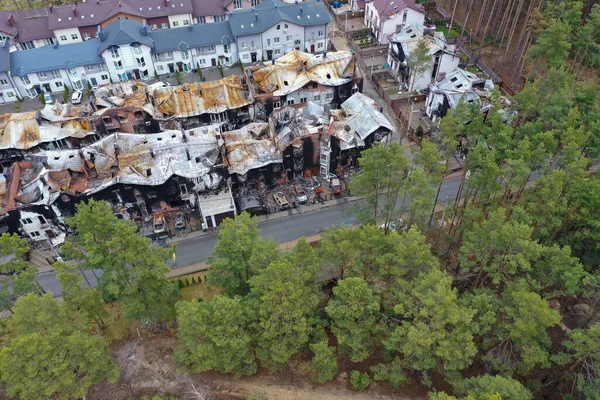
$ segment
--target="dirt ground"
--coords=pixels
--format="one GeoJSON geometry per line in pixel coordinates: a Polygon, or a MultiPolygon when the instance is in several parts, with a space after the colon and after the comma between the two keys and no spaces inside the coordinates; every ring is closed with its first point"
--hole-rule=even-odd
{"type": "Polygon", "coordinates": [[[122,400],[135,399],[145,395],[172,395],[180,399],[193,399],[191,394],[192,386],[209,394],[213,400],[227,400],[244,399],[249,395],[254,395],[266,400],[332,400],[336,399],[365,400],[409,399],[414,400],[426,399],[426,391],[414,381],[397,391],[392,391],[384,385],[373,382],[366,392],[358,392],[351,390],[349,382],[349,373],[351,369],[364,370],[367,366],[353,365],[345,360],[340,360],[340,372],[335,381],[322,385],[312,384],[309,372],[302,367],[309,359],[295,358],[286,369],[274,375],[262,369],[256,374],[250,377],[236,379],[213,372],[208,372],[199,374],[178,370],[171,357],[177,340],[167,332],[146,340],[132,339],[119,342],[111,345],[113,356],[121,368],[121,377],[116,384],[104,382],[94,386],[88,396],[88,400],[122,400]]]}

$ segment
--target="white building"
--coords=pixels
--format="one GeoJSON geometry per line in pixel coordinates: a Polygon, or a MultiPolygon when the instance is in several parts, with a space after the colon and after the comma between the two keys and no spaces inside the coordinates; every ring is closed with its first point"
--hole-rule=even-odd
{"type": "Polygon", "coordinates": [[[447,44],[444,36],[442,32],[436,32],[434,28],[429,28],[419,24],[414,23],[404,26],[401,30],[395,34],[390,36],[388,50],[388,57],[387,61],[391,68],[401,79],[404,85],[404,90],[410,90],[412,84],[412,90],[425,90],[431,83],[443,78],[448,73],[456,69],[460,61],[460,57],[455,52],[455,46],[447,44]],[[419,76],[415,76],[409,69],[407,65],[406,60],[419,44],[419,42],[424,42],[429,50],[430,62],[426,71],[419,76]]]}
{"type": "Polygon", "coordinates": [[[18,92],[10,73],[10,56],[9,49],[10,45],[7,39],[3,46],[0,46],[0,104],[10,103],[17,101],[17,97],[19,96],[18,92]]]}
{"type": "Polygon", "coordinates": [[[420,24],[424,24],[425,18],[425,14],[421,5],[416,4],[414,0],[372,0],[366,3],[364,21],[365,25],[369,28],[379,44],[387,44],[389,35],[399,31],[403,26],[415,23],[420,24]]]}

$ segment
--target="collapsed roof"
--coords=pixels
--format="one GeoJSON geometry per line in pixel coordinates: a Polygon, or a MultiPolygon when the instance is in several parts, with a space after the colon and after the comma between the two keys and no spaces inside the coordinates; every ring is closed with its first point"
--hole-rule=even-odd
{"type": "Polygon", "coordinates": [[[287,54],[275,60],[274,64],[267,65],[260,63],[250,68],[251,75],[257,89],[265,93],[271,93],[276,96],[282,96],[300,89],[310,82],[328,86],[340,86],[352,80],[359,72],[356,66],[353,53],[348,51],[332,52],[315,55],[299,51],[294,49],[287,54]]]}
{"type": "Polygon", "coordinates": [[[46,143],[71,137],[82,138],[95,133],[92,129],[88,118],[59,118],[57,123],[45,122],[37,112],[24,112],[26,113],[0,114],[0,150],[7,149],[13,149],[28,150],[42,143],[46,143]]]}
{"type": "Polygon", "coordinates": [[[220,113],[228,110],[241,108],[252,103],[252,99],[243,80],[245,78],[238,76],[230,76],[217,81],[188,84],[176,87],[156,88],[149,93],[153,99],[156,111],[156,118],[179,118],[196,116],[207,113],[220,113]]]}
{"type": "Polygon", "coordinates": [[[441,51],[454,55],[455,47],[453,44],[447,44],[443,32],[439,31],[435,31],[435,28],[429,28],[421,24],[413,23],[403,27],[400,31],[390,36],[390,42],[395,46],[401,45],[405,58],[407,58],[412,53],[417,46],[420,40],[424,40],[429,50],[427,54],[431,56],[441,51]]]}
{"type": "Polygon", "coordinates": [[[280,151],[269,136],[269,124],[265,123],[252,123],[237,130],[225,132],[222,135],[227,153],[227,161],[230,173],[242,175],[246,174],[249,170],[262,167],[269,164],[276,163],[282,163],[283,159],[280,151]]]}
{"type": "MultiPolygon", "coordinates": [[[[355,132],[362,141],[380,128],[385,128],[391,132],[394,131],[394,127],[386,117],[379,111],[379,107],[374,100],[361,93],[357,92],[344,102],[341,106],[347,117],[338,122],[336,126],[344,125],[344,131],[348,132],[346,126],[350,126],[350,132],[355,132]]],[[[334,134],[347,143],[348,134],[336,129],[334,134]]]]}
{"type": "Polygon", "coordinates": [[[472,73],[462,69],[458,68],[447,74],[440,82],[430,85],[427,103],[428,109],[435,110],[439,110],[444,105],[444,99],[446,99],[450,108],[456,107],[460,101],[473,102],[481,103],[482,98],[488,98],[493,92],[495,87],[493,82],[488,79],[483,79],[472,73]]]}

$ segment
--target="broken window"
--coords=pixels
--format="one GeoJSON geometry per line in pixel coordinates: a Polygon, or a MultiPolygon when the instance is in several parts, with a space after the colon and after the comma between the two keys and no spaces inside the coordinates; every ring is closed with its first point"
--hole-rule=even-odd
{"type": "Polygon", "coordinates": [[[149,176],[153,175],[152,174],[151,169],[147,169],[146,171],[146,175],[149,176]]]}
{"type": "Polygon", "coordinates": [[[108,116],[104,117],[102,119],[105,124],[112,124],[112,118],[108,116]]]}
{"type": "Polygon", "coordinates": [[[143,113],[140,111],[135,111],[134,113],[134,117],[137,119],[143,119],[143,113]]]}
{"type": "Polygon", "coordinates": [[[456,77],[454,77],[449,80],[452,82],[454,82],[458,80],[458,78],[456,77]]]}
{"type": "Polygon", "coordinates": [[[122,123],[126,123],[128,120],[126,115],[118,115],[119,122],[122,123]]]}
{"type": "Polygon", "coordinates": [[[285,86],[289,86],[289,84],[287,80],[284,80],[284,84],[285,86]]]}
{"type": "Polygon", "coordinates": [[[459,84],[455,87],[458,89],[464,86],[462,85],[464,84],[459,84]]]}
{"type": "Polygon", "coordinates": [[[42,216],[39,216],[38,218],[40,223],[42,224],[46,224],[47,223],[46,219],[42,216]]]}
{"type": "Polygon", "coordinates": [[[328,72],[326,75],[327,79],[331,79],[331,76],[328,72]]]}

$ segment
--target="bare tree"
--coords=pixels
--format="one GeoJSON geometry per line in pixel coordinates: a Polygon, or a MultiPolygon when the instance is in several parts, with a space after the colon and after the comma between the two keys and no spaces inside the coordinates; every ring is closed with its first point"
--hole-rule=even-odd
{"type": "Polygon", "coordinates": [[[210,390],[205,387],[196,388],[194,384],[191,384],[191,388],[192,389],[187,392],[187,398],[191,400],[212,400],[213,396],[211,395],[210,390]]]}

